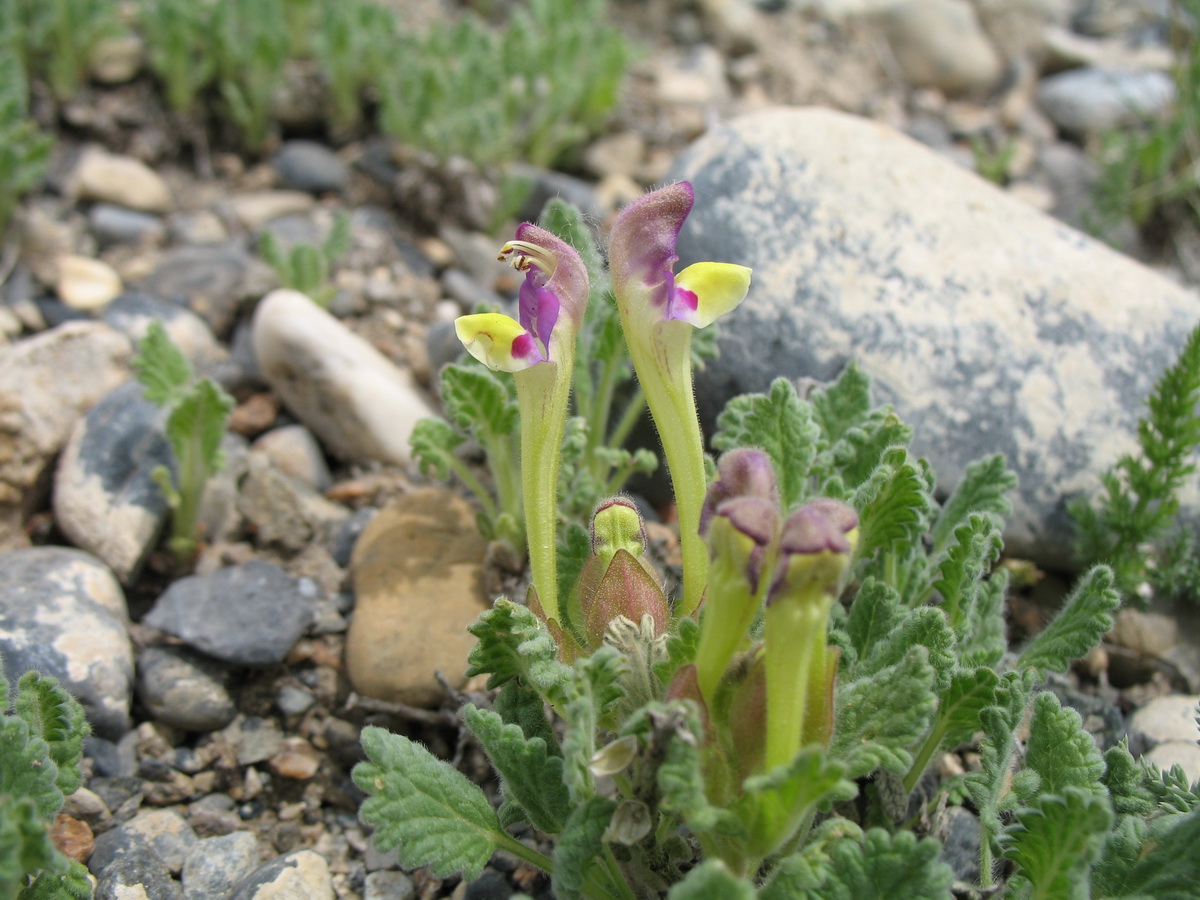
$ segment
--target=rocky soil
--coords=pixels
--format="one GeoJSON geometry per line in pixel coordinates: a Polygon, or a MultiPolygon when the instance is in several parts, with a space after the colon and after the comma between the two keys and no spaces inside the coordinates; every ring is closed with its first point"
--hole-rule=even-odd
{"type": "MultiPolygon", "coordinates": [[[[232,898],[361,898],[549,896],[545,879],[503,856],[472,885],[399,870],[394,858],[374,850],[356,816],[360,795],[349,779],[363,724],[381,724],[416,738],[488,784],[483,759],[458,728],[469,622],[520,576],[495,564],[456,485],[433,484],[408,461],[407,438],[415,421],[438,410],[433,374],[459,351],[449,323],[482,300],[506,301],[517,280],[494,256],[502,239],[482,232],[494,192],[483,176],[453,164],[434,170],[405,161],[376,136],[334,145],[302,126],[259,160],[216,147],[193,153],[155,102],[135,58],[122,75],[54,113],[57,148],[50,178],[23,203],[0,269],[0,649],[11,677],[29,667],[55,675],[85,703],[95,733],[86,750],[87,786],[67,800],[59,844],[90,866],[102,897],[232,898]],[[151,319],[161,319],[199,372],[213,376],[236,397],[224,472],[209,485],[202,516],[206,544],[193,570],[180,571],[161,547],[168,512],[149,473],[168,458],[161,417],[132,381],[131,358],[151,319]],[[335,268],[329,311],[285,289],[255,250],[268,231],[284,248],[323,240],[341,212],[350,215],[351,247],[335,268]]],[[[948,486],[973,457],[1003,449],[1023,478],[1008,551],[1040,565],[1043,577],[1013,600],[1013,642],[1035,631],[1067,591],[1071,557],[1061,507],[1125,451],[1144,396],[1200,314],[1194,234],[1148,244],[1126,223],[1108,230],[1120,253],[1082,236],[1097,172],[1087,150],[1103,131],[1172,109],[1164,4],[1148,0],[816,0],[624,1],[612,8],[643,47],[608,132],[588,144],[571,172],[534,172],[529,217],[554,193],[573,199],[602,227],[621,203],[667,178],[692,178],[699,200],[680,255],[754,265],[752,297],[725,330],[725,357],[702,387],[710,418],[721,399],[778,376],[829,378],[856,357],[907,421],[948,486]],[[1010,147],[996,187],[969,173],[1010,147]]],[[[1200,778],[1194,711],[1200,689],[1200,615],[1170,607],[1125,612],[1104,646],[1054,686],[1106,746],[1128,735],[1133,748],[1200,778]]],[[[945,856],[968,883],[978,823],[956,819],[945,856]]],[[[941,761],[947,775],[977,762],[969,746],[941,761]]],[[[668,560],[673,539],[665,525],[654,532],[668,560]]]]}

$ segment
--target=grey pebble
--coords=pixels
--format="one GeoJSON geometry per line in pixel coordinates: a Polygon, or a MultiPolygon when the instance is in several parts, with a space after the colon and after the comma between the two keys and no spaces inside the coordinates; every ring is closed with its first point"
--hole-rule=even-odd
{"type": "Polygon", "coordinates": [[[229,834],[206,838],[197,842],[184,862],[181,878],[185,900],[204,900],[226,897],[234,884],[258,864],[258,842],[254,835],[246,831],[237,831],[229,834]]]}
{"type": "Polygon", "coordinates": [[[288,187],[313,193],[338,192],[345,188],[349,174],[347,165],[329,147],[316,142],[304,140],[290,140],[281,147],[275,158],[275,165],[284,184],[288,187]]]}
{"type": "Polygon", "coordinates": [[[227,689],[228,671],[217,662],[185,648],[167,647],[148,647],[141,651],[138,661],[138,696],[151,715],[159,721],[188,731],[207,732],[220,729],[232,721],[238,710],[227,689]]]}

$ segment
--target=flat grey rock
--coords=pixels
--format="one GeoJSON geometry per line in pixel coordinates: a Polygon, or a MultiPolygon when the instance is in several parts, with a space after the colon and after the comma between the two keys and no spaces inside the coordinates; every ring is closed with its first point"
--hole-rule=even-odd
{"type": "Polygon", "coordinates": [[[301,140],[292,140],[284,143],[275,158],[275,165],[284,184],[288,187],[313,193],[336,192],[343,190],[348,180],[349,171],[347,166],[329,147],[313,141],[301,140]]]}
{"type": "Polygon", "coordinates": [[[152,472],[162,465],[173,471],[176,464],[169,443],[161,430],[161,409],[143,399],[141,384],[130,380],[92,408],[74,430],[60,458],[54,486],[53,503],[56,523],[73,544],[99,557],[125,585],[136,578],[167,520],[168,508],[159,485],[153,481],[152,472]]]}
{"type": "Polygon", "coordinates": [[[228,895],[229,900],[270,900],[274,898],[294,898],[298,900],[332,900],[334,891],[328,865],[321,856],[310,850],[300,850],[278,857],[263,864],[237,883],[228,895]]]}
{"type": "Polygon", "coordinates": [[[13,551],[0,556],[0,651],[11,688],[25,671],[34,670],[53,677],[81,702],[97,735],[115,740],[128,730],[130,724],[129,707],[133,675],[133,652],[126,628],[127,616],[124,594],[110,570],[96,558],[81,551],[59,547],[42,547],[13,551]]]}
{"type": "Polygon", "coordinates": [[[1089,67],[1062,72],[1043,79],[1037,87],[1037,104],[1059,128],[1071,134],[1098,134],[1160,118],[1167,114],[1175,99],[1176,93],[1175,83],[1168,73],[1157,71],[1136,71],[1114,70],[1089,67]]]}
{"type": "Polygon", "coordinates": [[[205,575],[189,576],[173,583],[144,618],[144,623],[179,638],[192,647],[210,656],[234,664],[256,666],[280,662],[315,618],[319,593],[309,581],[293,579],[277,565],[262,561],[253,561],[205,575]]]}
{"type": "Polygon", "coordinates": [[[229,724],[238,711],[226,687],[228,672],[220,664],[184,648],[172,647],[146,647],[138,656],[137,694],[142,703],[155,720],[189,731],[208,732],[219,730],[229,724]]]}
{"type": "MultiPolygon", "coordinates": [[[[680,238],[678,268],[705,259],[753,266],[753,280],[747,300],[721,323],[721,359],[696,377],[703,418],[710,427],[724,402],[738,393],[764,390],[774,377],[835,379],[852,359],[873,377],[876,401],[890,403],[915,429],[914,450],[932,462],[942,491],[954,487],[971,461],[1000,450],[1021,480],[1006,534],[1009,552],[1057,568],[1071,565],[1071,524],[1065,508],[1068,497],[1097,493],[1100,475],[1135,446],[1135,426],[1156,379],[1174,360],[1200,314],[1197,296],[1122,255],[1029,207],[884,125],[822,109],[774,108],[743,116],[701,138],[683,155],[670,175],[694,182],[696,206],[680,238]]],[[[1193,488],[1183,492],[1184,512],[1194,518],[1200,506],[1193,488]]]]}
{"type": "Polygon", "coordinates": [[[193,846],[184,863],[182,871],[182,882],[186,900],[203,900],[226,897],[235,883],[258,864],[258,842],[254,835],[246,831],[239,832],[202,839],[193,846]]]}

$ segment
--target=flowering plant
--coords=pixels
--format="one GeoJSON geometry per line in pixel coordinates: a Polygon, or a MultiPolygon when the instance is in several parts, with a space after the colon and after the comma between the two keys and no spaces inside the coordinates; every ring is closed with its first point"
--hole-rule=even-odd
{"type": "Polygon", "coordinates": [[[618,216],[610,235],[609,272],[629,354],[660,436],[678,504],[683,556],[683,593],[667,597],[635,503],[617,496],[596,504],[579,577],[561,591],[551,539],[571,359],[587,293],[577,252],[547,232],[526,224],[503,252],[526,270],[517,320],[488,315],[460,319],[459,332],[472,354],[495,369],[514,372],[521,416],[523,477],[532,584],[526,604],[500,598],[470,630],[478,639],[467,672],[486,676],[491,701],[465,707],[464,720],[499,776],[500,808],[461,773],[408,738],[372,726],[362,733],[368,760],[354,769],[355,782],[369,795],[360,812],[381,849],[396,849],[404,866],[428,866],[435,876],[476,877],[499,849],[546,873],[558,900],[693,900],[893,897],[946,898],[956,889],[1039,898],[1184,896],[1200,865],[1186,849],[1200,839],[1200,792],[1181,777],[1138,765],[1122,744],[1101,754],[1076,713],[1034,686],[1100,641],[1118,601],[1109,569],[1087,571],[1055,620],[1017,655],[1007,654],[1000,533],[1014,479],[999,455],[974,464],[942,503],[935,499],[933,473],[906,449],[912,433],[888,408],[872,408],[867,377],[851,365],[838,381],[803,398],[782,378],[765,393],[734,398],[719,418],[712,446],[724,452],[710,481],[691,391],[690,330],[735,307],[748,290],[750,270],[724,262],[691,266],[675,275],[675,241],[695,197],[689,184],[649,193],[618,216]],[[938,834],[954,808],[979,824],[978,863],[958,874],[939,858],[938,834]],[[933,762],[948,750],[978,741],[979,769],[942,785],[929,775],[933,762]],[[1018,731],[1031,709],[1027,739],[1018,731]]]}

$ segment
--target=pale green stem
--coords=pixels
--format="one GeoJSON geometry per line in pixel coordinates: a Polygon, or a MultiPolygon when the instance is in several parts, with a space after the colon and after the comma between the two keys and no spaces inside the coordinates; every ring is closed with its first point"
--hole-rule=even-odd
{"type": "Polygon", "coordinates": [[[637,423],[640,419],[646,407],[645,393],[638,387],[628,403],[621,418],[611,432],[608,439],[608,445],[614,447],[623,447],[637,423]]]}
{"type": "Polygon", "coordinates": [[[626,880],[609,844],[605,843],[604,848],[604,863],[610,879],[617,890],[621,900],[637,900],[636,896],[626,880]]]}
{"type": "Polygon", "coordinates": [[[946,729],[940,720],[927,737],[908,772],[904,777],[903,784],[906,792],[911,793],[922,776],[932,757],[939,747],[946,734],[946,729]]]}
{"type": "Polygon", "coordinates": [[[658,322],[638,335],[623,314],[622,322],[636,372],[659,434],[674,490],[679,523],[683,568],[683,595],[675,609],[676,617],[689,616],[698,608],[707,585],[708,549],[699,532],[700,513],[707,487],[702,438],[693,389],[691,355],[691,324],[676,321],[658,322]]]}
{"type": "Polygon", "coordinates": [[[761,605],[762,595],[767,585],[767,578],[760,578],[759,592],[750,592],[748,577],[743,567],[735,561],[718,557],[710,573],[708,596],[703,614],[701,633],[695,659],[698,684],[703,697],[711,706],[716,691],[734,654],[746,635],[761,605]]]}
{"type": "Polygon", "coordinates": [[[810,594],[779,599],[766,608],[764,629],[767,700],[767,734],[764,765],[768,771],[778,766],[791,763],[801,747],[808,697],[815,654],[824,652],[825,642],[825,619],[829,608],[818,585],[810,594]]]}
{"type": "Polygon", "coordinates": [[[557,483],[574,356],[569,353],[557,362],[544,362],[515,373],[521,428],[521,480],[532,582],[547,618],[560,621],[557,593],[557,483]]]}

